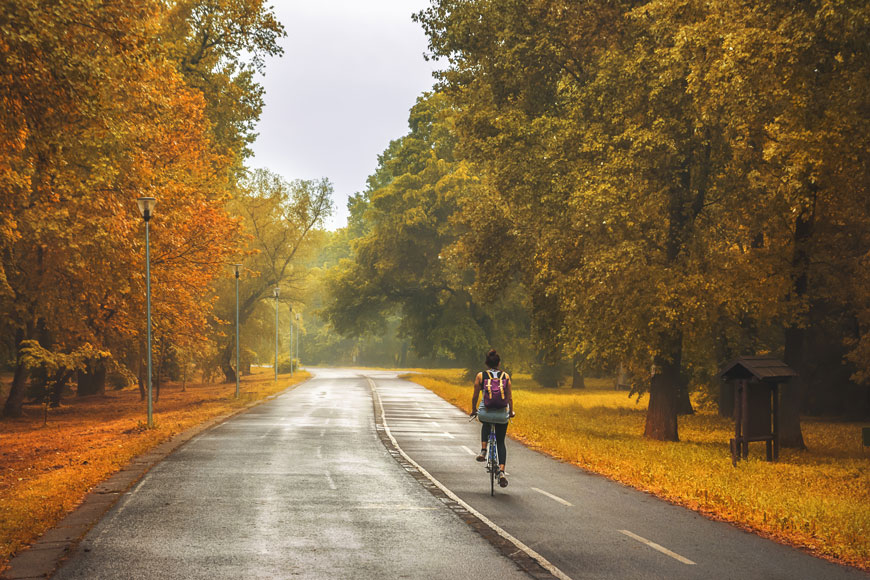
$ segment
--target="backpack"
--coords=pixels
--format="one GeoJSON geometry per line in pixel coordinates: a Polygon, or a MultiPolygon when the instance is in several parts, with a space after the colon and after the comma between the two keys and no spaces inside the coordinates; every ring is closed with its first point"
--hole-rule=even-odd
{"type": "Polygon", "coordinates": [[[508,403],[506,391],[508,382],[507,374],[502,371],[492,370],[488,370],[483,373],[482,388],[484,393],[483,400],[484,407],[490,409],[507,407],[508,403]]]}

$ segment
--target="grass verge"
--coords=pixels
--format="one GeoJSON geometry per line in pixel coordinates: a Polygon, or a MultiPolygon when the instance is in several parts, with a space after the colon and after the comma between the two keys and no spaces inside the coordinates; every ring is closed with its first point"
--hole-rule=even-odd
{"type": "MultiPolygon", "coordinates": [[[[819,556],[870,571],[870,463],[861,446],[861,424],[805,420],[802,425],[809,451],[781,450],[779,463],[764,462],[764,444],[751,444],[749,459],[732,468],[728,443],[733,434],[733,421],[705,411],[680,418],[680,443],[655,442],[642,437],[647,403],[642,399],[637,403],[624,392],[609,389],[609,381],[587,380],[587,390],[541,389],[527,376],[514,376],[514,397],[517,413],[508,432],[512,437],[555,457],[717,519],[730,522],[770,538],[805,549],[819,556]]],[[[422,385],[469,413],[472,389],[459,370],[424,370],[407,378],[422,385]]]]}
{"type": "Polygon", "coordinates": [[[288,375],[280,376],[276,383],[269,374],[257,374],[242,378],[240,399],[234,399],[235,385],[190,384],[184,392],[178,387],[163,387],[159,401],[154,404],[154,429],[145,428],[146,417],[145,402],[139,400],[138,389],[112,391],[106,395],[80,399],[68,398],[62,408],[50,410],[47,425],[43,426],[42,406],[25,406],[25,416],[20,419],[0,421],[0,571],[15,553],[52,527],[79,504],[91,488],[108,478],[136,456],[179,433],[215,417],[235,411],[309,378],[308,372],[297,372],[291,380],[288,375]]]}

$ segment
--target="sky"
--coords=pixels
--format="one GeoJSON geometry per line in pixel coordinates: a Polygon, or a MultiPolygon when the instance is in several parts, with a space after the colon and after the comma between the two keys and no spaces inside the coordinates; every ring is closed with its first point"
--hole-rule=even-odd
{"type": "Polygon", "coordinates": [[[329,178],[335,188],[335,210],[325,227],[335,229],[346,225],[348,196],[365,189],[366,178],[377,168],[377,156],[385,150],[390,141],[406,134],[408,114],[418,96],[432,88],[437,63],[424,61],[427,39],[420,25],[411,20],[411,15],[429,5],[428,0],[274,0],[273,7],[288,36],[280,40],[284,56],[268,59],[262,84],[265,90],[265,105],[257,130],[259,136],[253,146],[254,157],[248,164],[256,168],[267,168],[289,180],[329,178]]]}

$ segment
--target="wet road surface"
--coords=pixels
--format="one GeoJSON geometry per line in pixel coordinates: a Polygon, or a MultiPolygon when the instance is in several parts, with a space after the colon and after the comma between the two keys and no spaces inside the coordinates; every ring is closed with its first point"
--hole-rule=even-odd
{"type": "Polygon", "coordinates": [[[722,523],[711,521],[691,511],[553,459],[508,440],[507,445],[509,486],[492,497],[486,472],[474,459],[480,438],[480,424],[476,422],[469,423],[467,415],[424,388],[396,378],[395,373],[371,373],[378,398],[382,401],[386,422],[400,447],[424,470],[469,505],[541,555],[560,572],[573,579],[801,579],[870,579],[870,575],[851,568],[839,566],[722,523]]]}
{"type": "Polygon", "coordinates": [[[399,466],[376,436],[369,382],[355,374],[322,372],[316,378],[195,438],[152,469],[84,539],[73,556],[53,578],[121,579],[418,578],[528,578],[511,561],[498,554],[491,545],[448,510],[399,466]]]}
{"type": "Polygon", "coordinates": [[[473,531],[484,520],[544,561],[558,578],[634,578],[867,579],[870,575],[831,564],[701,516],[508,442],[509,486],[490,497],[488,480],[481,464],[474,461],[480,425],[427,390],[387,372],[340,369],[313,369],[316,378],[195,438],[159,464],[121,500],[86,537],[54,578],[445,578],[529,578],[516,564],[520,549],[487,531],[473,531]],[[455,501],[445,497],[427,477],[444,487],[455,501]],[[479,516],[466,516],[460,504],[479,516]]]}

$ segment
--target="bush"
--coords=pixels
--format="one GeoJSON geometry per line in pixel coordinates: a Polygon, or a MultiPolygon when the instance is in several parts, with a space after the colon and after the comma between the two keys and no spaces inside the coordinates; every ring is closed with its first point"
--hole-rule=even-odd
{"type": "Polygon", "coordinates": [[[298,371],[299,367],[299,363],[298,359],[292,359],[292,370],[291,367],[291,359],[284,359],[279,361],[278,368],[278,372],[281,374],[286,374],[298,371]]]}

